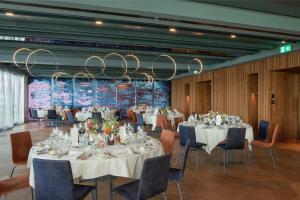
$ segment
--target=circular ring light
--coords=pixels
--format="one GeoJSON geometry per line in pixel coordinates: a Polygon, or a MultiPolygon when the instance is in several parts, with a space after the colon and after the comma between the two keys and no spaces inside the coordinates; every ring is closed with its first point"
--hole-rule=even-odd
{"type": "MultiPolygon", "coordinates": [[[[126,59],[121,55],[117,53],[110,53],[106,55],[105,55],[103,59],[104,63],[106,61],[104,60],[111,56],[117,56],[121,58],[125,64],[125,68],[123,64],[122,62],[122,67],[124,71],[124,72],[121,77],[121,78],[125,76],[127,73],[127,69],[128,67],[126,59]]],[[[104,71],[106,70],[104,69],[102,73],[107,77],[110,78],[114,79],[113,78],[113,77],[108,76],[104,71]]]]}
{"type": "MultiPolygon", "coordinates": [[[[26,51],[31,52],[31,50],[27,48],[22,48],[18,49],[14,52],[13,57],[13,61],[16,66],[17,67],[21,69],[21,70],[25,70],[27,68],[25,67],[21,67],[21,66],[17,64],[16,57],[18,53],[22,51],[26,51]]],[[[30,68],[34,66],[36,64],[32,64],[34,65],[30,67],[30,68]]],[[[36,63],[36,58],[35,61],[36,63]]]]}
{"type": "Polygon", "coordinates": [[[157,76],[156,75],[154,71],[154,64],[153,64],[157,59],[161,57],[165,57],[169,59],[170,59],[174,66],[174,71],[170,77],[166,79],[161,79],[164,80],[170,80],[175,76],[177,69],[176,63],[174,59],[170,56],[165,54],[161,55],[160,55],[153,60],[152,65],[152,72],[155,77],[160,78],[157,76]]]}
{"type": "Polygon", "coordinates": [[[55,78],[55,82],[57,86],[59,86],[58,82],[58,78],[63,75],[65,75],[71,77],[72,77],[69,73],[61,72],[57,72],[53,74],[51,78],[51,82],[54,82],[54,78],[55,78]]]}
{"type": "Polygon", "coordinates": [[[35,53],[40,52],[44,52],[48,53],[53,56],[53,59],[54,57],[56,67],[54,73],[57,72],[58,66],[57,60],[55,54],[50,51],[46,49],[39,49],[32,51],[28,56],[26,60],[26,69],[28,73],[32,76],[36,77],[38,77],[33,74],[32,73],[30,70],[32,68],[34,68],[32,67],[36,65],[34,64],[33,66],[29,67],[28,64],[29,61],[32,55],[33,56],[35,53]]]}
{"type": "Polygon", "coordinates": [[[147,78],[147,84],[145,84],[145,88],[151,85],[151,80],[150,76],[146,73],[140,73],[146,76],[145,77],[147,78]]]}
{"type": "Polygon", "coordinates": [[[88,64],[90,60],[95,59],[99,61],[100,61],[101,65],[100,64],[101,73],[103,73],[105,69],[106,65],[105,67],[105,63],[104,61],[101,57],[97,56],[93,55],[95,56],[90,56],[87,60],[86,58],[85,65],[85,69],[88,73],[89,74],[93,75],[88,71],[87,67],[87,63],[88,64]]]}
{"type": "Polygon", "coordinates": [[[129,57],[130,57],[135,59],[137,64],[135,68],[135,70],[131,71],[130,72],[127,68],[127,70],[128,73],[132,73],[137,72],[140,67],[140,62],[138,58],[136,58],[138,57],[132,54],[127,54],[129,55],[124,56],[124,58],[129,57]]]}
{"type": "Polygon", "coordinates": [[[189,73],[190,72],[192,72],[190,66],[193,61],[197,62],[199,65],[199,71],[195,72],[197,73],[193,72],[193,73],[199,75],[203,70],[203,65],[201,60],[197,58],[192,59],[189,63],[188,66],[189,73]]]}
{"type": "Polygon", "coordinates": [[[91,74],[86,73],[82,72],[80,72],[76,73],[73,77],[73,81],[77,76],[82,75],[83,75],[83,78],[88,78],[89,81],[89,77],[93,78],[91,79],[94,80],[94,76],[91,74]]]}

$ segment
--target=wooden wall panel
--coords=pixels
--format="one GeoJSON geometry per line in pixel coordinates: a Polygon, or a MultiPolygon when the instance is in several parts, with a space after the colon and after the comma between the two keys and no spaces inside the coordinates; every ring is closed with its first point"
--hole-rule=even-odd
{"type": "Polygon", "coordinates": [[[247,79],[249,74],[258,74],[258,120],[265,119],[271,122],[270,132],[272,132],[275,124],[280,123],[280,140],[300,138],[299,126],[300,122],[299,114],[295,115],[300,112],[299,94],[296,91],[300,91],[299,76],[295,75],[289,78],[286,72],[274,72],[276,71],[300,66],[300,52],[293,52],[291,53],[267,58],[223,69],[206,72],[196,76],[178,79],[172,81],[172,90],[172,106],[182,112],[184,111],[184,84],[190,84],[190,112],[196,112],[199,101],[199,95],[197,92],[197,82],[204,81],[211,81],[212,92],[211,96],[212,100],[212,110],[224,113],[239,115],[247,122],[249,121],[249,99],[247,79]],[[297,93],[297,95],[287,102],[287,92],[297,93]],[[271,104],[272,93],[275,93],[276,99],[275,104],[271,104]]]}
{"type": "Polygon", "coordinates": [[[227,113],[227,101],[228,103],[227,97],[228,99],[227,90],[227,70],[223,69],[222,70],[218,70],[214,71],[213,81],[212,85],[213,87],[213,93],[212,97],[213,101],[212,109],[215,111],[221,112],[223,113],[227,113]]]}

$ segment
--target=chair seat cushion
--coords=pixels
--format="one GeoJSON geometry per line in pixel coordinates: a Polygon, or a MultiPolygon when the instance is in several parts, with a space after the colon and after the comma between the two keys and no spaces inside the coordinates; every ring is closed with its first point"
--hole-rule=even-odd
{"type": "Polygon", "coordinates": [[[207,144],[201,143],[197,143],[190,146],[191,149],[189,150],[195,150],[203,148],[205,146],[207,146],[207,144]]]}
{"type": "Polygon", "coordinates": [[[7,194],[15,191],[20,189],[29,188],[29,176],[27,175],[20,175],[22,176],[18,176],[11,178],[3,180],[0,181],[0,196],[4,194],[7,194]]]}
{"type": "Polygon", "coordinates": [[[87,186],[79,185],[75,184],[74,187],[74,196],[75,200],[82,200],[87,196],[90,191],[95,189],[95,187],[91,186],[87,186]]]}
{"type": "Polygon", "coordinates": [[[169,168],[168,178],[171,180],[175,181],[179,181],[181,177],[181,170],[176,168],[169,168]]]}
{"type": "Polygon", "coordinates": [[[139,180],[137,180],[132,182],[113,188],[115,189],[112,189],[123,197],[128,200],[135,200],[137,199],[139,183],[139,180]]]}
{"type": "Polygon", "coordinates": [[[217,145],[219,146],[217,147],[223,148],[221,149],[226,149],[226,143],[221,143],[217,145]]]}
{"type": "Polygon", "coordinates": [[[271,143],[266,142],[261,140],[253,140],[251,143],[251,145],[262,147],[268,148],[271,147],[271,143]]]}

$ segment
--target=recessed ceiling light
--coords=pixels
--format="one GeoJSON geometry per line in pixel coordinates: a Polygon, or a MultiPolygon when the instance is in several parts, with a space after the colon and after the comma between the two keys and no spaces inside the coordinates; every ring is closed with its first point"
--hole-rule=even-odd
{"type": "Polygon", "coordinates": [[[174,28],[170,28],[169,31],[172,32],[176,32],[176,29],[174,28]]]}
{"type": "Polygon", "coordinates": [[[236,37],[236,35],[232,34],[230,36],[231,39],[235,39],[236,37]]]}
{"type": "Polygon", "coordinates": [[[14,13],[10,12],[6,12],[5,15],[8,16],[14,16],[14,13]]]}
{"type": "Polygon", "coordinates": [[[194,32],[195,35],[202,36],[203,34],[204,33],[198,32],[194,32]]]}
{"type": "Polygon", "coordinates": [[[97,25],[102,25],[104,23],[102,21],[98,20],[95,22],[97,25]]]}
{"type": "Polygon", "coordinates": [[[282,40],[281,43],[284,44],[287,42],[284,40],[282,40]]]}

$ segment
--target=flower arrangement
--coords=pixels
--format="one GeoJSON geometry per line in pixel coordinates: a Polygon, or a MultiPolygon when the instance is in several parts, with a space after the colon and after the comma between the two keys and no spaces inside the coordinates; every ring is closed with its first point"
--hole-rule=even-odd
{"type": "Polygon", "coordinates": [[[90,134],[96,135],[98,132],[99,127],[96,120],[91,119],[87,119],[85,122],[86,132],[90,134]]]}
{"type": "Polygon", "coordinates": [[[103,126],[103,130],[106,135],[110,135],[113,131],[114,132],[115,129],[118,128],[119,125],[117,120],[115,119],[117,118],[113,118],[113,119],[108,121],[104,121],[103,126]]]}

